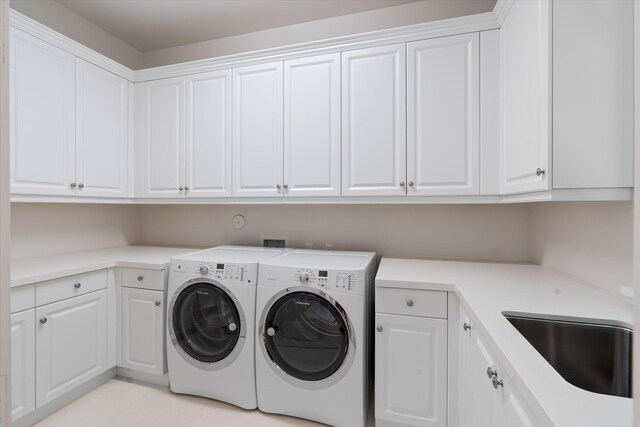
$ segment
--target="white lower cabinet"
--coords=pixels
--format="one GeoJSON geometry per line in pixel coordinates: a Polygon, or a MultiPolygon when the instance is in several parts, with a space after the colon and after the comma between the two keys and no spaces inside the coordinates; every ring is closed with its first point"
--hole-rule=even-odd
{"type": "Polygon", "coordinates": [[[424,317],[382,314],[376,312],[375,367],[375,410],[376,426],[447,426],[447,320],[424,317]]]}
{"type": "Polygon", "coordinates": [[[165,314],[164,301],[164,292],[151,290],[122,287],[121,300],[121,328],[121,366],[127,368],[158,375],[162,375],[166,372],[164,352],[164,318],[165,314]]]}
{"type": "Polygon", "coordinates": [[[460,307],[460,332],[461,336],[459,350],[459,389],[460,427],[521,427],[539,425],[502,366],[498,362],[487,345],[487,341],[478,328],[470,319],[465,309],[460,307]]]}
{"type": "Polygon", "coordinates": [[[107,363],[108,343],[107,290],[101,290],[36,308],[36,401],[37,407],[41,407],[106,370],[107,363]]]}
{"type": "Polygon", "coordinates": [[[31,309],[16,313],[11,315],[11,374],[12,420],[15,421],[35,409],[35,310],[31,309]]]}

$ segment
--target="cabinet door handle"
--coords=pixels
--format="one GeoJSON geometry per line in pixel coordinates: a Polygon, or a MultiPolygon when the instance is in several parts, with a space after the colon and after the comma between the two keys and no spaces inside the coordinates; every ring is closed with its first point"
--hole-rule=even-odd
{"type": "Polygon", "coordinates": [[[414,304],[413,300],[412,299],[408,299],[406,303],[408,307],[412,307],[414,304]]]}
{"type": "Polygon", "coordinates": [[[161,303],[160,301],[155,301],[155,306],[158,307],[162,304],[161,303]]]}
{"type": "Polygon", "coordinates": [[[463,329],[466,331],[470,330],[471,329],[471,325],[470,324],[465,322],[463,325],[463,329]]]}
{"type": "Polygon", "coordinates": [[[492,379],[494,376],[497,377],[498,373],[493,367],[489,366],[487,369],[487,375],[489,379],[492,379]]]}
{"type": "Polygon", "coordinates": [[[83,189],[84,188],[84,184],[83,183],[79,183],[81,184],[78,184],[78,188],[83,189]]]}
{"type": "Polygon", "coordinates": [[[378,332],[382,332],[383,330],[383,329],[382,325],[378,325],[377,328],[376,328],[378,332]]]}
{"type": "Polygon", "coordinates": [[[276,187],[279,191],[281,189],[281,185],[279,184],[277,184],[276,187]]]}
{"type": "Polygon", "coordinates": [[[414,182],[413,181],[409,181],[408,185],[410,186],[408,187],[413,187],[414,186],[414,182]]]}
{"type": "Polygon", "coordinates": [[[74,286],[75,289],[79,289],[81,287],[81,283],[75,283],[74,286]]]}
{"type": "Polygon", "coordinates": [[[143,280],[145,278],[141,275],[137,276],[137,281],[139,281],[139,282],[143,280]]]}
{"type": "Polygon", "coordinates": [[[185,186],[185,191],[189,191],[190,189],[190,187],[189,186],[185,186]]]}
{"type": "Polygon", "coordinates": [[[537,176],[540,176],[545,174],[546,173],[545,169],[537,168],[536,173],[537,176]]]}
{"type": "Polygon", "coordinates": [[[70,185],[71,188],[76,188],[76,185],[78,185],[74,182],[73,181],[70,185]]]}
{"type": "Polygon", "coordinates": [[[494,389],[498,389],[498,387],[504,387],[503,380],[498,380],[497,375],[492,377],[492,384],[494,388],[494,389]]]}
{"type": "Polygon", "coordinates": [[[180,190],[178,191],[183,191],[184,189],[183,185],[182,187],[181,185],[178,189],[180,190]]]}
{"type": "Polygon", "coordinates": [[[289,184],[284,184],[283,187],[286,191],[287,190],[289,186],[287,185],[289,184]]]}
{"type": "Polygon", "coordinates": [[[399,185],[402,187],[406,186],[405,185],[405,182],[404,181],[400,181],[399,185]]]}
{"type": "Polygon", "coordinates": [[[43,324],[47,323],[48,319],[45,317],[42,318],[38,321],[42,324],[43,324]]]}

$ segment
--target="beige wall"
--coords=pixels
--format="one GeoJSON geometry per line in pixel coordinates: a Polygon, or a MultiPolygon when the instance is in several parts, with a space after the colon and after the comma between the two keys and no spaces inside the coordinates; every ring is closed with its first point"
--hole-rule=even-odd
{"type": "Polygon", "coordinates": [[[11,0],[11,8],[80,43],[132,69],[139,69],[142,65],[142,56],[139,51],[84,18],[66,7],[52,0],[11,0]]]}
{"type": "Polygon", "coordinates": [[[529,244],[529,208],[525,205],[496,206],[492,205],[407,205],[403,206],[385,205],[365,205],[251,206],[239,205],[195,206],[166,205],[141,207],[141,224],[142,240],[148,244],[191,246],[214,246],[224,244],[258,245],[261,235],[288,236],[290,247],[306,247],[306,243],[312,243],[314,248],[323,250],[328,242],[336,250],[369,250],[385,256],[406,257],[442,257],[464,259],[526,261],[530,259],[529,244]],[[246,217],[246,227],[242,230],[233,229],[232,218],[236,213],[246,217]]]}
{"type": "Polygon", "coordinates": [[[143,53],[143,67],[147,68],[189,61],[296,44],[397,27],[492,11],[496,0],[429,0],[320,20],[213,40],[143,53]]]}
{"type": "Polygon", "coordinates": [[[13,260],[38,257],[85,250],[139,243],[140,239],[138,213],[136,206],[63,204],[15,204],[11,205],[11,255],[13,260]]]}
{"type": "Polygon", "coordinates": [[[633,202],[578,202],[566,203],[552,202],[532,205],[531,248],[534,262],[552,268],[563,271],[575,277],[618,294],[621,286],[633,287],[633,202]]]}

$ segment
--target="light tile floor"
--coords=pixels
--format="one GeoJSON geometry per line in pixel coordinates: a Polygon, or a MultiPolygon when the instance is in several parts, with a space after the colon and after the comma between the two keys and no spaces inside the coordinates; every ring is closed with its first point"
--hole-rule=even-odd
{"type": "Polygon", "coordinates": [[[34,425],[40,427],[166,427],[280,427],[322,427],[326,425],[301,419],[246,410],[218,401],[192,396],[175,394],[165,389],[141,385],[118,379],[113,379],[34,425]]]}

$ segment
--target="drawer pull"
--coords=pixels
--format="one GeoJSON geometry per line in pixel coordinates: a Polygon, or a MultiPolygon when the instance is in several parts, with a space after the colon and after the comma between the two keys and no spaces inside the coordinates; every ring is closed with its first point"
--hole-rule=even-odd
{"type": "Polygon", "coordinates": [[[487,369],[487,375],[489,379],[491,379],[495,376],[496,378],[498,374],[497,371],[498,370],[493,369],[490,365],[487,369]]]}
{"type": "Polygon", "coordinates": [[[155,301],[155,306],[158,307],[162,304],[161,303],[160,301],[155,301]]]}
{"type": "Polygon", "coordinates": [[[38,321],[42,324],[43,324],[47,323],[48,319],[45,317],[42,318],[38,321]]]}
{"type": "Polygon", "coordinates": [[[406,306],[413,307],[414,303],[413,300],[409,299],[406,304],[408,305],[406,306]]]}
{"type": "Polygon", "coordinates": [[[74,286],[75,289],[79,289],[81,287],[81,283],[75,283],[74,286]]]}
{"type": "Polygon", "coordinates": [[[141,275],[137,276],[137,281],[139,281],[139,282],[143,280],[145,278],[141,275]]]}
{"type": "Polygon", "coordinates": [[[470,324],[465,322],[463,325],[463,329],[466,331],[470,330],[471,329],[471,325],[470,324]]]}
{"type": "Polygon", "coordinates": [[[378,328],[376,328],[378,332],[382,332],[383,331],[383,327],[380,325],[378,326],[376,327],[378,328]]]}
{"type": "Polygon", "coordinates": [[[503,387],[503,380],[498,380],[497,375],[492,377],[492,384],[494,388],[494,389],[498,389],[498,387],[503,387]]]}

